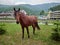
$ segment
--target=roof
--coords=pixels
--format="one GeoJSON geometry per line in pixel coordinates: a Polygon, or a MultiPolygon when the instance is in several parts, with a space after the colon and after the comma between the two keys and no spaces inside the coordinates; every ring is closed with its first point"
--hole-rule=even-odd
{"type": "Polygon", "coordinates": [[[9,13],[0,13],[0,16],[11,16],[11,14],[9,13]]]}

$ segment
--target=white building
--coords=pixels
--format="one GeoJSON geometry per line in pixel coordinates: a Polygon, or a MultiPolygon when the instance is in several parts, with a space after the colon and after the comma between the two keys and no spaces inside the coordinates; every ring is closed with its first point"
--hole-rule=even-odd
{"type": "MultiPolygon", "coordinates": [[[[0,18],[14,18],[14,11],[9,11],[7,12],[3,13],[5,12],[0,13],[0,18]]],[[[21,12],[22,12],[26,15],[27,14],[25,10],[21,10],[21,12]]]]}
{"type": "Polygon", "coordinates": [[[14,18],[13,13],[0,13],[0,18],[14,18]]]}
{"type": "Polygon", "coordinates": [[[47,18],[50,19],[60,19],[60,11],[52,11],[54,12],[50,11],[49,12],[47,18]]]}

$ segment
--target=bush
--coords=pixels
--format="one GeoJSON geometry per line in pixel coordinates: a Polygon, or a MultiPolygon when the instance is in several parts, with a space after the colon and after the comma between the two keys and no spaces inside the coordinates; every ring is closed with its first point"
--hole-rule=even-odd
{"type": "Polygon", "coordinates": [[[59,30],[59,25],[60,25],[58,21],[56,21],[58,22],[53,24],[57,26],[53,29],[53,32],[51,38],[51,39],[56,41],[60,41],[60,36],[59,32],[60,28],[59,30]]]}
{"type": "Polygon", "coordinates": [[[6,24],[2,23],[0,25],[0,35],[7,33],[6,32],[5,25],[6,24]]]}
{"type": "Polygon", "coordinates": [[[60,41],[60,36],[58,31],[57,28],[53,30],[54,32],[52,34],[51,39],[56,41],[60,41]]]}

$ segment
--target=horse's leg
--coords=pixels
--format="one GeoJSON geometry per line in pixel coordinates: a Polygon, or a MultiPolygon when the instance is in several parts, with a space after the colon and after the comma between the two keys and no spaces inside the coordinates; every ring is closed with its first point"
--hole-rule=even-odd
{"type": "Polygon", "coordinates": [[[40,29],[40,28],[38,24],[38,22],[36,22],[35,25],[36,26],[39,31],[40,29]]]}
{"type": "Polygon", "coordinates": [[[33,27],[33,33],[35,36],[35,26],[31,26],[33,27]]]}
{"type": "Polygon", "coordinates": [[[24,27],[22,27],[22,40],[24,37],[24,27]]]}
{"type": "Polygon", "coordinates": [[[28,27],[26,27],[27,33],[28,34],[28,38],[30,38],[29,33],[28,27]]]}

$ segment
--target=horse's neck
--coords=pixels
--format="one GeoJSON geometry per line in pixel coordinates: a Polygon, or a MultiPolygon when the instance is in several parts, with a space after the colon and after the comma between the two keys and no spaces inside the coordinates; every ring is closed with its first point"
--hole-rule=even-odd
{"type": "Polygon", "coordinates": [[[21,26],[24,26],[26,22],[26,17],[25,16],[21,16],[20,18],[20,22],[21,26]]]}
{"type": "Polygon", "coordinates": [[[22,14],[21,17],[22,18],[26,18],[27,15],[22,14]]]}
{"type": "Polygon", "coordinates": [[[20,22],[24,22],[25,20],[27,15],[20,15],[20,22]]]}

